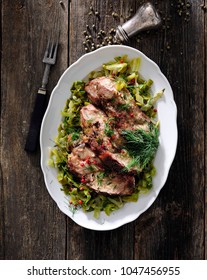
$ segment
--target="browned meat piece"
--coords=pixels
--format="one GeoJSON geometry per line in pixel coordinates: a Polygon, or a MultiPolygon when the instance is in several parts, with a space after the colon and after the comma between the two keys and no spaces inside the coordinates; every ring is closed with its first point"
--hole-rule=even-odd
{"type": "Polygon", "coordinates": [[[130,195],[133,193],[135,185],[135,179],[133,176],[126,174],[120,174],[113,172],[108,175],[105,175],[104,173],[96,172],[98,173],[86,175],[86,177],[89,182],[87,184],[90,188],[97,192],[104,193],[111,195],[130,195]]]}
{"type": "Polygon", "coordinates": [[[106,143],[108,143],[108,138],[105,134],[104,132],[105,128],[105,123],[106,123],[108,119],[104,112],[103,112],[99,109],[97,109],[94,105],[90,104],[81,108],[80,114],[81,126],[85,134],[89,138],[88,142],[92,150],[96,151],[101,150],[106,143]]]}
{"type": "Polygon", "coordinates": [[[115,129],[111,130],[111,128],[109,131],[109,123],[110,123],[109,119],[104,112],[99,109],[97,109],[94,105],[90,104],[88,105],[83,107],[80,112],[81,125],[83,130],[85,134],[88,138],[88,142],[92,149],[98,151],[105,149],[112,151],[119,145],[120,147],[121,142],[120,140],[121,138],[118,133],[115,129]]]}
{"type": "Polygon", "coordinates": [[[132,159],[127,152],[128,151],[122,150],[121,153],[112,153],[109,151],[103,151],[99,156],[99,157],[105,165],[112,169],[113,170],[115,170],[119,172],[123,172],[124,171],[132,174],[136,174],[140,172],[142,170],[137,166],[130,166],[132,159]]]}
{"type": "Polygon", "coordinates": [[[93,172],[103,171],[104,170],[102,164],[100,160],[90,148],[86,147],[86,144],[82,144],[77,147],[73,148],[72,152],[68,157],[68,166],[71,172],[73,173],[80,178],[84,176],[93,172]]]}
{"type": "Polygon", "coordinates": [[[72,149],[80,145],[80,144],[87,143],[88,141],[88,139],[86,135],[81,132],[82,133],[78,133],[74,132],[75,133],[70,133],[68,136],[68,142],[67,149],[68,151],[72,151],[72,149]]]}
{"type": "Polygon", "coordinates": [[[97,192],[101,192],[106,193],[110,195],[128,195],[132,193],[134,189],[135,183],[135,179],[133,176],[122,174],[118,174],[114,172],[110,173],[111,174],[106,174],[102,164],[100,160],[90,148],[85,146],[87,145],[83,144],[75,148],[74,148],[68,158],[68,166],[71,172],[81,179],[81,182],[85,184],[89,187],[97,192]]]}
{"type": "Polygon", "coordinates": [[[92,133],[95,131],[99,130],[103,131],[105,127],[105,123],[106,123],[108,118],[107,117],[105,113],[91,104],[88,105],[81,108],[80,113],[81,126],[86,134],[90,134],[92,128],[92,133]]]}
{"type": "Polygon", "coordinates": [[[118,120],[118,124],[119,128],[123,128],[124,129],[138,125],[150,122],[150,118],[143,113],[136,104],[135,100],[133,98],[128,90],[126,89],[121,90],[120,92],[116,90],[116,83],[113,79],[106,77],[100,77],[92,80],[86,85],[85,89],[91,102],[101,106],[108,117],[116,118],[118,120]]]}
{"type": "Polygon", "coordinates": [[[85,87],[85,89],[88,94],[88,96],[92,103],[99,105],[104,101],[108,101],[112,99],[117,93],[117,91],[114,86],[114,82],[113,80],[106,77],[101,77],[91,80],[85,87]]]}

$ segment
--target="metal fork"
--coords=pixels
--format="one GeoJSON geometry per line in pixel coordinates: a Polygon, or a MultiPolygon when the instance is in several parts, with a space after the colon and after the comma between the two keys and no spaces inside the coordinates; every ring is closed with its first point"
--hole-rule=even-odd
{"type": "Polygon", "coordinates": [[[50,37],[48,41],[45,53],[43,59],[43,63],[45,63],[46,64],[44,73],[42,81],[42,85],[40,89],[44,91],[46,91],[46,86],[48,82],[50,69],[51,65],[54,65],[56,62],[57,53],[58,45],[58,37],[56,38],[55,39],[50,37]]]}
{"type": "Polygon", "coordinates": [[[56,22],[51,34],[49,37],[44,55],[43,60],[44,65],[45,63],[45,68],[42,81],[42,84],[38,91],[36,98],[34,109],[32,114],[31,119],[29,130],[25,146],[25,150],[28,152],[33,152],[36,150],[39,138],[39,134],[42,120],[45,112],[46,104],[46,87],[48,83],[49,76],[51,65],[55,65],[56,61],[58,47],[59,35],[59,22],[57,19],[56,22]]]}

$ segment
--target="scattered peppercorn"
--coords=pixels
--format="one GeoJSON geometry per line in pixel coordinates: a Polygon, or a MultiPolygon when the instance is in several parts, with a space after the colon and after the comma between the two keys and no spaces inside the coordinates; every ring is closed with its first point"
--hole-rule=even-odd
{"type": "Polygon", "coordinates": [[[177,9],[177,13],[180,17],[183,16],[185,21],[188,21],[189,20],[189,16],[190,16],[189,10],[191,7],[191,6],[190,2],[185,3],[185,1],[181,0],[177,0],[175,4],[175,8],[177,9]]]}
{"type": "Polygon", "coordinates": [[[118,13],[114,12],[112,12],[112,16],[116,18],[119,17],[118,13]]]}

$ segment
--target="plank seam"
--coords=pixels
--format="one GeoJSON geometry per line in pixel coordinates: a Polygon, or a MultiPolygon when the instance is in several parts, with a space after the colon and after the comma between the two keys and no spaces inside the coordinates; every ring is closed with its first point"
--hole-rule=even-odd
{"type": "MultiPolygon", "coordinates": [[[[205,94],[207,90],[206,80],[207,74],[206,68],[207,64],[207,53],[206,49],[207,45],[206,42],[206,38],[205,34],[207,34],[206,25],[206,10],[204,13],[204,109],[205,107],[204,114],[204,124],[205,122],[204,129],[204,187],[205,185],[204,192],[204,259],[207,258],[207,254],[206,250],[207,244],[207,227],[206,229],[207,221],[207,211],[206,206],[207,188],[206,183],[207,185],[206,170],[206,165],[207,167],[206,161],[207,155],[206,157],[207,149],[206,151],[207,141],[207,134],[206,115],[206,108],[207,104],[206,99],[206,94],[205,94]]],[[[204,0],[204,6],[205,8],[207,4],[207,0],[204,0]]]]}

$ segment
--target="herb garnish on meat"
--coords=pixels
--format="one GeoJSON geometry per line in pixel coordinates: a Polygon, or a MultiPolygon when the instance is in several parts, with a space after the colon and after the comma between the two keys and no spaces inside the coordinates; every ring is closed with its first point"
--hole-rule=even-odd
{"type": "Polygon", "coordinates": [[[149,164],[154,157],[154,156],[159,144],[158,136],[159,132],[158,128],[154,126],[155,127],[152,127],[151,131],[147,132],[141,129],[135,130],[134,131],[130,130],[123,130],[121,134],[124,138],[126,140],[125,147],[129,154],[133,158],[132,160],[126,168],[136,165],[143,169],[147,166],[148,162],[149,164]]]}

